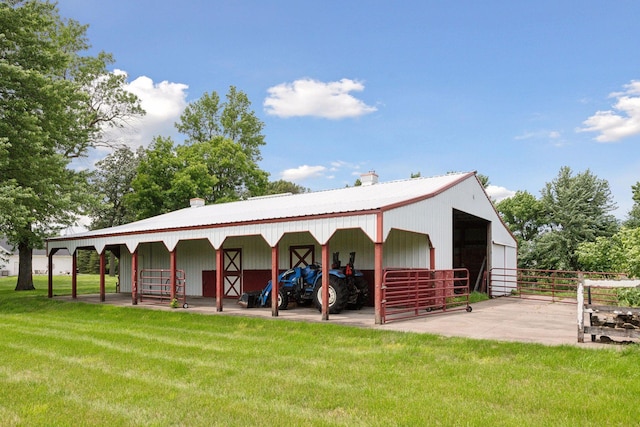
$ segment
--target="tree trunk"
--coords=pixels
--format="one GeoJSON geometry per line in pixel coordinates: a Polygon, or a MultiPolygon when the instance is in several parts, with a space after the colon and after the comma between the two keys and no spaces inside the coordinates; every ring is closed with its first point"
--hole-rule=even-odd
{"type": "Polygon", "coordinates": [[[23,240],[18,243],[19,257],[19,271],[17,284],[15,289],[16,291],[23,290],[34,290],[32,270],[32,248],[28,241],[23,240]]]}

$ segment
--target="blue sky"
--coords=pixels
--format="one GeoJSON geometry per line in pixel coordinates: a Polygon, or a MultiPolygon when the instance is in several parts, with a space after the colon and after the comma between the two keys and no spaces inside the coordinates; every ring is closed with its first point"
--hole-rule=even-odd
{"type": "Polygon", "coordinates": [[[131,90],[140,96],[149,114],[126,135],[132,145],[147,145],[155,134],[180,138],[172,127],[186,104],[211,91],[224,96],[231,85],[247,94],[257,115],[265,124],[262,168],[269,172],[272,180],[284,178],[315,190],[342,187],[355,181],[359,174],[374,169],[382,181],[408,178],[413,171],[428,177],[454,171],[476,171],[490,177],[492,195],[498,199],[516,190],[526,190],[537,196],[545,183],[555,178],[561,166],[569,166],[577,173],[588,169],[609,183],[619,209],[615,214],[622,219],[631,206],[631,186],[640,180],[640,59],[638,52],[640,4],[637,0],[591,1],[539,0],[535,2],[506,1],[376,1],[269,1],[59,0],[61,15],[89,25],[88,36],[94,48],[115,54],[114,68],[126,72],[131,90]]]}

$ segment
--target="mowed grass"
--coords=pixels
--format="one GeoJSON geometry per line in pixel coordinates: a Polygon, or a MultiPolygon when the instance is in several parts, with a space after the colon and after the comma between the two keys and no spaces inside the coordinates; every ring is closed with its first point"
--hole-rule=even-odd
{"type": "MultiPolygon", "coordinates": [[[[36,291],[14,292],[15,278],[0,279],[0,426],[156,425],[233,426],[425,426],[429,425],[510,426],[556,426],[637,425],[640,415],[640,350],[635,346],[616,346],[605,350],[507,343],[345,327],[327,323],[308,323],[219,315],[200,315],[185,310],[165,311],[97,305],[46,299],[46,278],[38,278],[36,291]]],[[[82,285],[82,292],[98,292],[98,278],[90,275],[82,285]]],[[[61,278],[55,278],[55,294],[71,293],[61,278]]]]}

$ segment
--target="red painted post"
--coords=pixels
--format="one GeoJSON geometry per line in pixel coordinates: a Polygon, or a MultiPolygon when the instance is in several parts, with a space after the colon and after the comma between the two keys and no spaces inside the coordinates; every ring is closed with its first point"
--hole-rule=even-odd
{"type": "Polygon", "coordinates": [[[105,252],[106,252],[103,248],[103,250],[100,254],[100,259],[99,263],[100,267],[100,301],[103,302],[105,301],[105,277],[106,259],[105,252]]]}
{"type": "Polygon", "coordinates": [[[170,300],[173,301],[176,297],[176,281],[177,259],[177,249],[174,248],[174,250],[170,252],[170,300]]]}
{"type": "Polygon", "coordinates": [[[430,267],[433,271],[436,267],[436,255],[435,248],[431,247],[429,248],[430,256],[430,267]]]}
{"type": "Polygon", "coordinates": [[[383,243],[374,243],[374,290],[375,324],[382,324],[382,284],[383,274],[382,270],[383,248],[383,243]]]}
{"type": "Polygon", "coordinates": [[[329,311],[328,307],[329,303],[329,269],[330,264],[329,253],[329,244],[323,244],[321,248],[322,250],[322,296],[322,320],[329,320],[329,311]]]}
{"type": "Polygon", "coordinates": [[[374,245],[374,308],[375,312],[374,316],[375,320],[375,324],[382,324],[382,291],[383,269],[383,237],[384,232],[383,225],[383,213],[379,212],[376,217],[376,239],[374,245]]]}
{"type": "Polygon", "coordinates": [[[132,305],[137,305],[138,301],[137,294],[137,284],[138,286],[137,280],[138,258],[137,248],[132,254],[131,261],[131,278],[132,300],[132,305]]]}
{"type": "Polygon", "coordinates": [[[278,314],[278,295],[279,289],[278,276],[279,268],[278,245],[271,248],[272,268],[271,281],[272,279],[272,296],[271,294],[272,302],[272,316],[277,318],[278,314]]]}
{"type": "Polygon", "coordinates": [[[216,308],[218,312],[222,312],[223,310],[224,282],[223,284],[223,267],[224,269],[223,261],[223,248],[221,247],[216,250],[216,308]]]}
{"type": "Polygon", "coordinates": [[[71,281],[72,289],[72,298],[75,299],[77,298],[77,250],[73,252],[72,257],[72,283],[71,281]]]}

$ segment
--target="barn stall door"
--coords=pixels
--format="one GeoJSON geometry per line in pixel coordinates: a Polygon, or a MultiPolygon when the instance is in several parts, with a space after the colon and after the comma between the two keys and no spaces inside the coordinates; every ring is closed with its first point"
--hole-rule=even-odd
{"type": "Polygon", "coordinates": [[[226,297],[240,297],[242,290],[242,249],[223,249],[223,273],[224,295],[226,297]]]}
{"type": "Polygon", "coordinates": [[[315,261],[315,247],[312,245],[305,246],[290,246],[290,268],[300,267],[304,267],[313,264],[315,261]]]}

